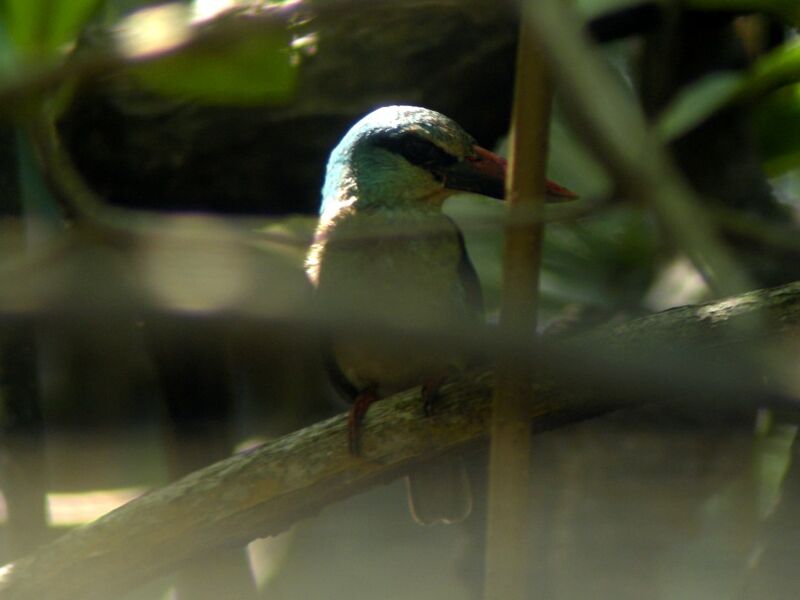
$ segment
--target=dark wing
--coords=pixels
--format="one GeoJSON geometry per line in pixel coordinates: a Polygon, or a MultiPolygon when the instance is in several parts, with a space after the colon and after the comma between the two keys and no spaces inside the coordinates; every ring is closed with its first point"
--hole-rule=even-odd
{"type": "Polygon", "coordinates": [[[323,345],[322,349],[325,366],[329,379],[337,393],[350,402],[354,401],[360,392],[354,384],[348,380],[338,365],[331,350],[332,346],[326,341],[323,345]]]}

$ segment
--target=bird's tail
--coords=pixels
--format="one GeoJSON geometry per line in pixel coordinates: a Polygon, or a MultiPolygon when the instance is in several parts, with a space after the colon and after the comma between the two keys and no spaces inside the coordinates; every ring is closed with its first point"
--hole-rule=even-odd
{"type": "Polygon", "coordinates": [[[423,525],[430,525],[438,523],[452,524],[464,520],[472,511],[472,494],[469,480],[463,460],[457,456],[449,456],[418,466],[406,479],[410,512],[416,522],[423,525]]]}

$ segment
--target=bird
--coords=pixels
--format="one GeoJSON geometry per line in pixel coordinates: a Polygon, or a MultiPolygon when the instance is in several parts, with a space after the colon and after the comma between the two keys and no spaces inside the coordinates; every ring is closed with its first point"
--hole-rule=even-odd
{"type": "MultiPolygon", "coordinates": [[[[334,386],[352,401],[348,422],[348,443],[351,454],[360,454],[359,426],[370,405],[378,399],[422,384],[423,414],[428,414],[434,406],[438,388],[448,376],[468,368],[475,358],[470,351],[445,344],[428,343],[402,332],[471,327],[484,321],[482,294],[478,277],[467,253],[462,232],[442,210],[443,201],[455,192],[471,192],[502,200],[504,193],[506,159],[484,148],[455,121],[434,110],[412,106],[384,106],[369,113],[351,127],[331,153],[327,165],[319,220],[304,265],[320,307],[354,316],[363,326],[334,330],[326,345],[327,362],[334,386]],[[390,319],[394,335],[386,336],[370,326],[390,319]]],[[[412,518],[422,524],[461,522],[471,512],[471,495],[468,478],[461,458],[443,458],[410,473],[406,480],[412,518]]],[[[566,198],[574,196],[568,189],[548,181],[548,194],[566,198]]]]}

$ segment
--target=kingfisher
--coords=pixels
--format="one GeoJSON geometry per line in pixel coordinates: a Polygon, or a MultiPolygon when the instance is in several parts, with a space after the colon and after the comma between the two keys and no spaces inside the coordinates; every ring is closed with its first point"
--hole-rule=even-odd
{"type": "MultiPolygon", "coordinates": [[[[447,377],[468,367],[476,358],[470,351],[445,344],[419,342],[420,337],[384,334],[370,325],[389,318],[394,332],[473,328],[484,320],[481,290],[476,272],[467,254],[462,233],[441,208],[446,198],[456,192],[471,192],[502,200],[507,163],[502,157],[482,147],[455,121],[433,110],[411,106],[384,106],[365,116],[350,129],[329,156],[322,194],[321,215],[304,265],[320,307],[333,313],[355,315],[364,325],[344,331],[338,327],[326,346],[332,383],[353,402],[348,419],[349,452],[359,454],[359,426],[370,405],[381,398],[421,384],[425,415],[432,409],[438,388],[447,377]]],[[[412,517],[421,524],[457,522],[467,517],[472,507],[469,481],[461,459],[444,457],[413,472],[406,478],[412,517]]],[[[548,181],[547,194],[563,198],[575,197],[569,190],[548,181]]]]}

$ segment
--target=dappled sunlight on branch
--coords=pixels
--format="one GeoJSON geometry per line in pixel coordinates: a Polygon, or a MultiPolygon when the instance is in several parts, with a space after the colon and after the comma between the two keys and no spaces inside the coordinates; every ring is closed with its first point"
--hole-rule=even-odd
{"type": "Polygon", "coordinates": [[[191,15],[191,9],[184,4],[173,3],[140,10],[134,13],[119,24],[116,31],[116,39],[121,53],[128,58],[133,59],[144,58],[173,50],[188,41],[191,35],[189,22],[191,15]]]}

